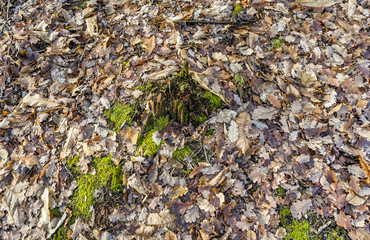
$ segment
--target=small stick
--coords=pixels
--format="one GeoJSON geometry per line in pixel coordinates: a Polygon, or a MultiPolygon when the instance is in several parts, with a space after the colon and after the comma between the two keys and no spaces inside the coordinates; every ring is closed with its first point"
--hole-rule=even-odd
{"type": "Polygon", "coordinates": [[[51,239],[53,235],[57,232],[61,225],[63,224],[67,217],[67,212],[64,212],[64,213],[54,229],[51,230],[51,231],[48,235],[46,239],[49,240],[51,239]]]}
{"type": "Polygon", "coordinates": [[[255,21],[239,21],[235,22],[231,21],[216,21],[198,20],[190,20],[188,21],[175,21],[175,23],[183,24],[187,25],[186,24],[192,25],[194,24],[203,25],[209,24],[224,25],[242,26],[253,24],[252,23],[257,22],[255,21]]]}
{"type": "Polygon", "coordinates": [[[205,146],[202,148],[204,148],[204,152],[205,156],[207,162],[209,162],[207,155],[205,146]]]}
{"type": "Polygon", "coordinates": [[[331,225],[332,221],[328,221],[325,225],[321,226],[318,230],[318,233],[320,233],[326,228],[331,225]]]}

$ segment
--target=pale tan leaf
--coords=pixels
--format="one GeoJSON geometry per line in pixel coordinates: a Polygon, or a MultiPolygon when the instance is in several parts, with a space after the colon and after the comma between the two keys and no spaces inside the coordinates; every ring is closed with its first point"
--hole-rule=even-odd
{"type": "Polygon", "coordinates": [[[199,208],[196,206],[192,206],[194,207],[186,211],[185,215],[184,216],[185,222],[190,223],[196,222],[196,221],[199,216],[199,208]]]}
{"type": "Polygon", "coordinates": [[[277,97],[275,95],[271,94],[267,94],[266,97],[269,102],[276,108],[281,108],[281,104],[277,97]]]}
{"type": "Polygon", "coordinates": [[[295,1],[301,5],[309,7],[329,7],[337,3],[339,1],[335,0],[297,0],[295,1]]]}
{"type": "Polygon", "coordinates": [[[144,39],[144,41],[143,41],[148,50],[148,52],[150,55],[153,51],[156,45],[156,39],[154,34],[149,38],[144,39]]]}
{"type": "Polygon", "coordinates": [[[68,132],[66,141],[62,149],[60,156],[62,158],[68,157],[68,156],[71,152],[72,148],[74,147],[76,140],[77,137],[79,133],[79,130],[76,128],[75,127],[71,127],[68,132]]]}
{"type": "Polygon", "coordinates": [[[308,199],[304,200],[301,200],[303,201],[298,200],[292,204],[292,205],[290,208],[292,215],[294,218],[301,219],[302,215],[307,213],[307,212],[310,208],[312,204],[312,200],[308,199]]]}
{"type": "Polygon", "coordinates": [[[176,199],[184,195],[188,192],[188,188],[186,187],[179,186],[173,190],[173,194],[169,197],[172,199],[176,199]]]}
{"type": "Polygon", "coordinates": [[[241,112],[237,118],[235,120],[238,126],[239,137],[236,143],[236,146],[241,150],[244,155],[246,152],[250,147],[250,141],[246,136],[246,132],[248,133],[251,127],[252,122],[251,121],[250,116],[249,114],[245,112],[241,112]]]}
{"type": "Polygon", "coordinates": [[[148,215],[147,222],[146,224],[152,226],[163,227],[172,228],[175,222],[176,218],[174,215],[169,212],[169,210],[163,210],[159,213],[151,213],[148,215]]]}
{"type": "Polygon", "coordinates": [[[29,106],[34,107],[38,107],[53,108],[59,106],[59,103],[54,99],[49,99],[45,98],[38,94],[35,94],[31,96],[31,94],[27,94],[21,101],[21,102],[29,106]]]}
{"type": "Polygon", "coordinates": [[[263,119],[267,119],[271,120],[277,112],[278,111],[274,108],[265,107],[259,106],[258,108],[254,110],[252,114],[252,118],[255,120],[263,119]]]}
{"type": "Polygon", "coordinates": [[[231,142],[233,143],[237,141],[239,136],[238,131],[238,126],[235,121],[231,121],[231,123],[227,133],[227,135],[230,141],[231,142]]]}
{"type": "Polygon", "coordinates": [[[98,31],[97,16],[95,16],[85,19],[86,23],[86,28],[87,26],[86,33],[92,36],[96,36],[98,35],[98,31]]]}
{"type": "Polygon", "coordinates": [[[139,227],[135,232],[135,234],[142,236],[149,237],[151,237],[155,231],[156,229],[156,227],[152,226],[144,226],[146,225],[139,227]]]}
{"type": "Polygon", "coordinates": [[[170,230],[168,230],[165,235],[165,240],[177,240],[176,234],[170,230]]]}
{"type": "Polygon", "coordinates": [[[354,191],[350,190],[349,194],[347,195],[346,200],[350,203],[356,206],[361,205],[367,200],[367,197],[362,197],[355,193],[354,191]]]}

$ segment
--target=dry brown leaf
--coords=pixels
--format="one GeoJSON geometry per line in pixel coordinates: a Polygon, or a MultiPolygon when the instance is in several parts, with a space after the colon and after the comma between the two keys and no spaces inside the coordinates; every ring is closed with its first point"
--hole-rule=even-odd
{"type": "Polygon", "coordinates": [[[176,199],[184,195],[188,192],[188,188],[186,187],[179,186],[173,190],[173,194],[169,197],[172,199],[176,199]]]}
{"type": "Polygon", "coordinates": [[[87,18],[85,19],[86,23],[86,33],[91,36],[93,37],[98,35],[98,31],[97,16],[92,16],[94,17],[87,18]]]}
{"type": "Polygon", "coordinates": [[[170,230],[168,230],[165,235],[165,239],[163,240],[177,240],[176,234],[170,230]]]}
{"type": "Polygon", "coordinates": [[[148,54],[151,54],[155,48],[156,44],[156,39],[154,34],[149,38],[144,39],[144,41],[143,41],[145,45],[148,49],[148,54]]]}
{"type": "Polygon", "coordinates": [[[21,102],[26,104],[29,106],[36,107],[53,108],[59,106],[59,103],[54,99],[49,99],[45,98],[38,94],[35,94],[31,96],[31,94],[27,94],[21,101],[21,102]]]}
{"type": "Polygon", "coordinates": [[[310,208],[312,204],[312,200],[311,199],[308,199],[304,200],[301,201],[299,200],[295,202],[294,202],[290,208],[292,215],[294,218],[301,219],[302,215],[302,214],[306,214],[307,212],[310,208]]]}
{"type": "Polygon", "coordinates": [[[266,97],[269,102],[276,108],[281,108],[281,104],[277,97],[275,95],[271,94],[267,94],[266,97]]]}
{"type": "Polygon", "coordinates": [[[63,159],[68,156],[71,152],[72,149],[75,144],[76,139],[79,133],[79,131],[77,128],[73,127],[71,127],[68,132],[66,141],[60,154],[60,157],[63,159]]]}
{"type": "Polygon", "coordinates": [[[184,218],[187,223],[191,223],[196,222],[196,221],[199,216],[199,209],[196,205],[192,208],[188,210],[187,210],[184,216],[184,218]]]}
{"type": "Polygon", "coordinates": [[[342,103],[341,103],[337,105],[329,111],[328,116],[332,115],[334,113],[338,112],[342,106],[344,104],[342,103]]]}
{"type": "Polygon", "coordinates": [[[245,112],[241,112],[237,118],[235,120],[238,126],[239,137],[236,143],[236,146],[241,150],[242,154],[245,154],[246,152],[250,147],[250,141],[246,136],[246,132],[248,132],[251,127],[252,122],[251,121],[250,116],[249,114],[245,112]]]}

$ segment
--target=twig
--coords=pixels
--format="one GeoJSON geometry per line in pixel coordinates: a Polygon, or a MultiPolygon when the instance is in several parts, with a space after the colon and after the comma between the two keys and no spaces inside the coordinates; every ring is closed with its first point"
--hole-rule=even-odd
{"type": "Polygon", "coordinates": [[[209,162],[207,155],[207,154],[205,146],[203,146],[205,157],[207,162],[209,162]]]}
{"type": "Polygon", "coordinates": [[[53,235],[57,232],[61,225],[63,224],[67,217],[67,212],[64,212],[64,213],[54,229],[51,230],[51,231],[48,235],[46,239],[49,240],[51,239],[53,235]]]}
{"type": "Polygon", "coordinates": [[[3,32],[5,27],[7,24],[10,18],[9,17],[9,12],[10,0],[8,0],[6,14],[7,12],[6,16],[6,20],[2,27],[0,31],[0,35],[2,35],[3,32]]]}
{"type": "Polygon", "coordinates": [[[321,226],[318,230],[318,233],[320,233],[326,228],[331,225],[332,221],[328,221],[325,225],[321,226]]]}
{"type": "Polygon", "coordinates": [[[198,20],[189,20],[187,21],[175,21],[175,23],[188,25],[204,25],[208,24],[223,25],[241,26],[249,25],[254,23],[259,20],[245,21],[235,21],[237,22],[229,21],[216,21],[198,20]]]}

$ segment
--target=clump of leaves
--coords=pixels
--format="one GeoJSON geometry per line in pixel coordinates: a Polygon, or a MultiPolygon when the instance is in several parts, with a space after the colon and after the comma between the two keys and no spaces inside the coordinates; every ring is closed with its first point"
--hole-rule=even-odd
{"type": "MultiPolygon", "coordinates": [[[[121,174],[121,166],[116,166],[111,159],[111,155],[107,157],[99,158],[94,159],[92,163],[96,171],[95,175],[83,174],[79,174],[77,177],[77,187],[76,191],[73,196],[72,202],[74,206],[74,210],[73,214],[84,218],[90,217],[91,213],[90,209],[94,204],[96,200],[93,195],[94,191],[99,189],[103,187],[109,187],[113,193],[120,193],[123,189],[123,184],[121,174]]],[[[67,160],[67,165],[74,167],[75,160],[79,158],[74,157],[73,160],[67,160]],[[72,165],[68,164],[74,162],[72,165]]]]}
{"type": "Polygon", "coordinates": [[[138,109],[132,104],[122,104],[121,102],[117,101],[116,101],[112,107],[104,112],[103,116],[106,117],[113,131],[119,131],[122,127],[124,125],[130,126],[132,122],[134,117],[138,114],[138,109]]]}

